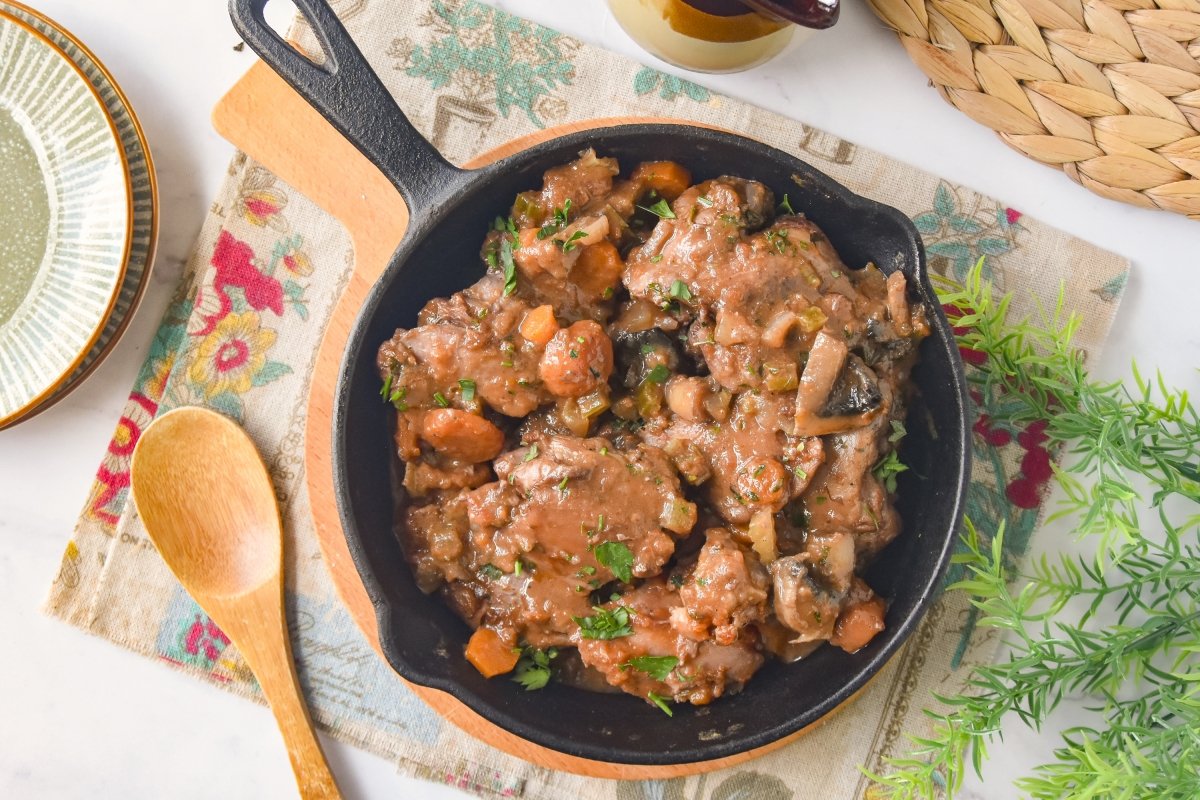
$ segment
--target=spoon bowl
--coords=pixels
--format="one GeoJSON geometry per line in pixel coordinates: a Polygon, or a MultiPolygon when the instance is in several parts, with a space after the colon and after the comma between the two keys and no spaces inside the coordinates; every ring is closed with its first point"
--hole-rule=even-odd
{"type": "Polygon", "coordinates": [[[168,412],[150,425],[141,435],[132,459],[131,484],[136,508],[161,557],[191,596],[233,642],[254,673],[282,732],[302,798],[336,798],[341,797],[312,727],[295,672],[284,610],[281,519],[270,478],[252,440],[236,423],[213,411],[189,406],[168,412]]]}
{"type": "Polygon", "coordinates": [[[217,413],[198,408],[185,408],[167,413],[146,430],[135,450],[132,483],[138,509],[162,558],[192,593],[216,597],[232,597],[250,591],[279,576],[282,552],[281,522],[270,479],[253,443],[241,428],[217,413]]]}

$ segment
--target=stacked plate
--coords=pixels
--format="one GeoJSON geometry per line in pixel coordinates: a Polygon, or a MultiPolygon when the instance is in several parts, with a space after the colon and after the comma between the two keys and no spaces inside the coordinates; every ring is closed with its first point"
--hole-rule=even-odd
{"type": "Polygon", "coordinates": [[[157,234],[157,191],[150,153],[141,128],[124,94],[106,69],[84,45],[57,24],[19,3],[0,0],[0,430],[36,415],[75,390],[113,348],[128,323],[148,281],[157,234]]]}

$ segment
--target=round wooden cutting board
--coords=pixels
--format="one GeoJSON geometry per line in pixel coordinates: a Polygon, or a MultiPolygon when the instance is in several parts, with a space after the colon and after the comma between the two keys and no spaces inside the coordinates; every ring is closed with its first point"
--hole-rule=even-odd
{"type": "MultiPolygon", "coordinates": [[[[343,350],[355,317],[367,293],[387,265],[407,226],[408,213],[398,192],[379,171],[280,78],[262,63],[257,63],[218,104],[212,116],[218,132],[341,221],[351,236],[355,254],[355,270],[331,317],[317,357],[311,383],[306,432],[306,473],[312,513],[322,554],[338,593],[353,619],[382,659],[375,612],[350,556],[338,516],[332,473],[330,433],[334,390],[343,350]]],[[[446,719],[486,743],[535,765],[595,777],[630,780],[671,778],[729,767],[772,751],[818,726],[821,722],[761,748],[718,760],[662,766],[631,765],[592,761],[542,747],[497,727],[445,692],[408,683],[417,695],[446,719]]],[[[618,118],[577,122],[525,136],[502,145],[462,165],[469,168],[482,166],[540,142],[569,132],[630,122],[680,122],[657,118],[618,118]]]]}

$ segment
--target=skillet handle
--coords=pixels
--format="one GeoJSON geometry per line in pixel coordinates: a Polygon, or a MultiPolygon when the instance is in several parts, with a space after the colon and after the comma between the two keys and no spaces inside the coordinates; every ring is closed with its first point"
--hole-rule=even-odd
{"type": "Polygon", "coordinates": [[[325,0],[293,0],[316,34],[326,58],[325,64],[315,64],[279,36],[264,20],[264,8],[269,0],[230,0],[229,7],[234,27],[255,52],[375,164],[400,191],[412,215],[446,197],[464,184],[468,173],[452,165],[410,123],[325,0]]]}

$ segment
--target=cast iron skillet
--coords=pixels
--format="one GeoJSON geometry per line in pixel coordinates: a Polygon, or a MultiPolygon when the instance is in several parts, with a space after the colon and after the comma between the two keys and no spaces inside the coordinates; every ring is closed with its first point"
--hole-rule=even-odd
{"type": "Polygon", "coordinates": [[[921,239],[909,220],[895,209],[858,197],[809,165],[781,151],[735,135],[687,126],[636,124],[583,131],[547,141],[483,169],[464,172],[448,163],[409,123],[324,0],[296,0],[324,48],[325,64],[319,67],[298,54],[263,22],[264,0],[230,0],[234,24],[250,46],[378,166],[400,190],[412,214],[407,234],[359,313],[343,358],[333,420],[334,477],[342,523],[355,564],[375,607],[383,651],[396,672],[412,682],[446,691],[497,725],[537,744],[584,758],[617,763],[661,765],[711,760],[762,746],[815,722],[859,690],[900,647],[936,594],[947,565],[966,490],[970,459],[963,369],[950,330],[929,283],[921,239]],[[899,506],[905,529],[869,568],[865,578],[890,603],[886,630],[855,655],[827,646],[796,665],[769,662],[741,693],[700,708],[676,704],[673,719],[633,696],[591,693],[555,684],[530,693],[508,679],[484,679],[462,657],[469,630],[438,598],[418,591],[394,530],[392,409],[380,400],[375,350],[399,327],[414,326],[417,312],[429,299],[463,289],[481,276],[480,243],[493,218],[506,213],[517,192],[539,186],[544,170],[574,159],[586,146],[618,159],[625,170],[643,160],[677,159],[691,169],[696,180],[728,173],[764,181],[822,228],[849,266],[875,262],[886,272],[901,270],[928,310],[934,333],[922,344],[914,379],[918,392],[909,415],[901,458],[911,467],[899,479],[899,506]]]}

